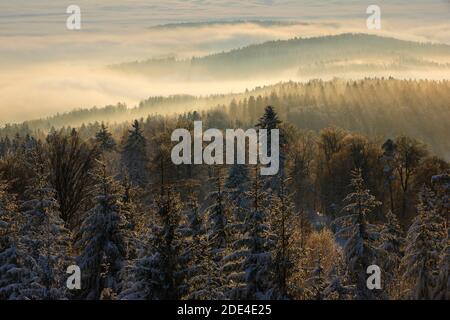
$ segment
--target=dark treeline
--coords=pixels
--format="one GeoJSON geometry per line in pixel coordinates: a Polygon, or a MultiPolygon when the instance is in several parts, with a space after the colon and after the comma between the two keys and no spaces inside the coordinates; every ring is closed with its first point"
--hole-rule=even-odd
{"type": "MultiPolygon", "coordinates": [[[[419,70],[426,67],[428,71],[436,71],[450,66],[444,62],[440,65],[429,62],[438,63],[441,57],[448,57],[450,53],[450,46],[443,44],[420,43],[366,34],[341,34],[339,35],[270,41],[224,52],[182,60],[178,60],[173,57],[126,63],[112,66],[113,70],[152,77],[170,77],[185,80],[202,78],[206,77],[219,80],[223,79],[250,78],[271,74],[275,74],[288,70],[300,70],[299,76],[310,77],[313,73],[307,67],[311,65],[327,63],[331,61],[348,63],[346,72],[359,71],[358,61],[375,61],[379,63],[392,63],[393,59],[402,70],[419,70]]],[[[364,70],[372,73],[380,71],[379,66],[375,65],[364,70]]]]}
{"type": "MultiPolygon", "coordinates": [[[[344,89],[347,101],[367,87],[396,86],[395,92],[401,97],[404,82],[375,80],[371,82],[337,83],[286,84],[269,97],[235,102],[225,108],[204,112],[191,112],[175,116],[153,116],[120,125],[91,124],[75,129],[52,130],[46,136],[17,133],[0,140],[0,299],[449,299],[448,254],[448,209],[449,163],[433,154],[416,136],[396,135],[381,139],[336,127],[329,127],[319,130],[299,129],[295,124],[309,114],[300,112],[294,117],[294,107],[288,104],[291,90],[324,91],[344,89]],[[242,165],[174,165],[171,160],[171,132],[178,127],[193,130],[194,120],[202,120],[205,128],[253,127],[267,129],[281,129],[281,168],[276,176],[260,176],[258,166],[242,165]],[[68,291],[65,285],[67,265],[78,264],[82,273],[81,290],[68,291]],[[366,268],[374,263],[382,269],[382,290],[368,290],[366,268]],[[261,105],[267,102],[277,102],[278,109],[261,105]]],[[[426,82],[410,82],[416,84],[409,101],[420,99],[421,91],[434,95],[437,101],[442,101],[444,83],[426,82]]],[[[347,121],[363,122],[366,115],[347,113],[347,121]]],[[[439,102],[430,102],[430,108],[442,106],[439,102]]],[[[322,95],[307,95],[319,105],[316,97],[322,95]]],[[[328,114],[332,119],[337,114],[330,110],[328,114]]],[[[395,118],[399,125],[406,120],[395,118]]],[[[295,99],[306,99],[305,93],[295,99]]],[[[422,119],[421,128],[428,122],[422,119]]]]}

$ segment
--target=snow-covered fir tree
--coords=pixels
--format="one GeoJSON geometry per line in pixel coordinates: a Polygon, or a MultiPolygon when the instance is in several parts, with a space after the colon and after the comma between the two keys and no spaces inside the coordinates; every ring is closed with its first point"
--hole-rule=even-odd
{"type": "Polygon", "coordinates": [[[319,256],[313,269],[310,274],[312,275],[306,280],[307,290],[307,298],[315,300],[325,300],[325,290],[329,285],[329,284],[324,273],[324,269],[322,265],[322,258],[319,254],[319,256]]]}
{"type": "Polygon", "coordinates": [[[436,192],[436,204],[438,212],[443,218],[444,225],[443,228],[446,235],[442,240],[442,251],[440,257],[439,270],[440,270],[436,286],[433,297],[440,300],[450,300],[450,277],[449,273],[450,255],[450,243],[449,216],[450,204],[449,200],[450,188],[450,173],[437,175],[432,177],[432,182],[436,192]]]}
{"type": "Polygon", "coordinates": [[[246,218],[248,214],[251,202],[247,194],[249,187],[250,181],[248,169],[246,165],[234,164],[230,169],[225,184],[226,200],[229,208],[232,213],[229,217],[226,229],[227,231],[227,248],[224,253],[221,265],[224,278],[224,285],[223,290],[227,298],[232,299],[245,299],[247,287],[244,266],[244,256],[247,251],[246,245],[242,241],[242,236],[246,231],[246,218]]]}
{"type": "Polygon", "coordinates": [[[355,295],[355,285],[349,285],[348,277],[342,256],[339,257],[333,266],[330,273],[329,278],[328,286],[324,289],[323,294],[324,300],[348,300],[352,299],[355,295]]]}
{"type": "Polygon", "coordinates": [[[99,146],[100,150],[104,152],[112,151],[115,148],[116,144],[115,140],[113,139],[112,135],[108,130],[108,128],[102,121],[100,129],[96,134],[95,137],[96,141],[99,146]]]}
{"type": "Polygon", "coordinates": [[[143,186],[148,182],[147,165],[148,160],[146,150],[146,140],[144,136],[138,120],[135,120],[132,125],[132,129],[128,131],[128,135],[125,139],[122,149],[121,160],[122,171],[126,170],[133,185],[143,186]]]}
{"type": "Polygon", "coordinates": [[[228,244],[227,232],[227,228],[229,213],[229,208],[226,199],[223,184],[223,177],[220,169],[217,169],[217,175],[214,180],[214,190],[209,194],[208,198],[211,204],[205,211],[207,219],[208,237],[212,247],[212,251],[216,261],[220,261],[223,257],[228,244]]]}
{"type": "Polygon", "coordinates": [[[239,164],[235,164],[231,166],[225,184],[227,199],[232,205],[234,218],[240,222],[244,219],[249,206],[249,202],[245,194],[248,190],[248,186],[250,181],[249,176],[248,169],[246,165],[239,164]]]}
{"type": "Polygon", "coordinates": [[[187,278],[188,294],[186,298],[190,300],[221,300],[225,299],[222,271],[220,265],[221,261],[216,261],[216,257],[207,232],[195,233],[193,240],[190,244],[190,259],[193,263],[188,270],[187,278]]]}
{"type": "Polygon", "coordinates": [[[444,224],[443,217],[436,211],[435,194],[424,185],[419,196],[418,213],[408,231],[406,241],[405,255],[402,261],[403,277],[404,281],[410,285],[409,291],[405,297],[416,300],[428,300],[433,298],[437,286],[437,282],[439,275],[440,256],[443,249],[443,244],[442,240],[446,237],[445,231],[442,227],[444,224]]]}
{"type": "Polygon", "coordinates": [[[273,282],[272,267],[272,257],[271,252],[273,244],[270,238],[270,229],[267,219],[268,212],[266,203],[267,195],[262,186],[258,170],[258,166],[256,166],[256,172],[252,187],[247,196],[251,199],[251,207],[245,221],[245,232],[240,242],[246,246],[246,250],[244,257],[243,267],[245,272],[245,279],[247,287],[246,292],[247,299],[271,299],[273,291],[272,286],[273,282]]]}
{"type": "Polygon", "coordinates": [[[159,195],[156,200],[156,215],[158,219],[151,227],[149,234],[149,238],[145,250],[131,269],[130,276],[126,284],[126,288],[120,296],[121,299],[130,300],[175,300],[179,299],[187,293],[187,287],[185,280],[188,267],[188,258],[186,255],[186,239],[183,231],[181,227],[181,219],[182,205],[178,194],[173,191],[172,187],[164,187],[163,194],[159,195]]]}
{"type": "Polygon", "coordinates": [[[82,271],[82,284],[83,296],[88,299],[100,299],[103,290],[111,290],[115,293],[120,292],[120,274],[123,267],[126,256],[125,236],[124,231],[125,219],[120,207],[118,188],[117,183],[107,174],[105,165],[100,162],[100,167],[96,175],[97,181],[95,201],[94,207],[87,212],[82,224],[78,241],[77,240],[76,245],[80,252],[80,254],[77,259],[77,263],[82,271]]]}
{"type": "Polygon", "coordinates": [[[39,291],[35,290],[35,298],[48,300],[61,299],[67,298],[68,294],[65,283],[66,277],[66,269],[69,264],[70,248],[70,233],[65,227],[58,208],[58,204],[54,197],[56,191],[49,186],[42,163],[40,164],[36,163],[37,171],[37,175],[33,185],[28,188],[26,192],[27,200],[22,205],[22,209],[25,221],[24,225],[21,229],[21,242],[24,248],[30,256],[35,261],[35,269],[40,287],[39,291]]]}
{"type": "Polygon", "coordinates": [[[145,227],[145,224],[141,210],[136,203],[137,191],[141,189],[132,186],[129,180],[127,172],[125,172],[120,185],[119,206],[120,212],[123,217],[124,224],[122,227],[127,250],[127,256],[129,261],[136,259],[140,250],[142,250],[144,243],[142,231],[145,227]]]}
{"type": "Polygon", "coordinates": [[[383,255],[381,268],[382,268],[384,276],[384,286],[390,290],[398,286],[400,280],[399,275],[399,268],[402,257],[403,257],[405,240],[403,235],[403,231],[395,214],[389,210],[386,215],[387,222],[383,226],[381,232],[381,250],[383,255]]]}
{"type": "Polygon", "coordinates": [[[347,205],[341,210],[348,214],[334,220],[334,224],[340,228],[337,234],[339,236],[344,236],[348,238],[344,247],[344,255],[351,281],[356,285],[356,299],[377,299],[377,292],[368,289],[366,283],[366,269],[371,265],[381,263],[376,261],[379,256],[379,250],[376,246],[375,241],[379,238],[379,234],[375,227],[368,223],[367,216],[372,213],[373,209],[381,205],[364,185],[361,169],[352,170],[352,175],[351,184],[353,191],[347,195],[344,201],[347,205]]]}
{"type": "Polygon", "coordinates": [[[395,170],[395,166],[396,146],[394,141],[390,139],[385,141],[382,147],[383,151],[383,154],[381,159],[383,164],[383,172],[385,179],[385,184],[387,185],[389,192],[390,205],[390,209],[393,213],[395,209],[394,200],[394,190],[393,183],[396,178],[394,170],[395,170]]]}
{"type": "Polygon", "coordinates": [[[41,299],[42,286],[39,282],[38,274],[34,271],[36,267],[34,260],[10,239],[5,244],[4,248],[0,252],[0,300],[34,300],[41,299]]]}
{"type": "Polygon", "coordinates": [[[292,239],[294,231],[295,216],[295,210],[291,195],[287,189],[286,184],[286,180],[280,180],[279,193],[270,197],[269,214],[268,218],[270,226],[271,239],[274,243],[272,253],[273,272],[275,276],[274,283],[274,289],[273,298],[280,299],[285,299],[290,297],[288,283],[294,264],[294,253],[292,245],[292,239]]]}
{"type": "Polygon", "coordinates": [[[37,292],[41,289],[38,277],[35,271],[35,265],[34,261],[21,247],[19,241],[19,225],[23,222],[22,215],[18,212],[14,197],[8,193],[6,183],[0,180],[0,300],[17,300],[38,298],[37,292]]]}

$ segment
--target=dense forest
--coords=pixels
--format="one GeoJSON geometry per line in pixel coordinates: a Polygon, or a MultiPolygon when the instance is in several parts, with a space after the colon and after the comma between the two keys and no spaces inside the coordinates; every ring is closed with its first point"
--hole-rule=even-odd
{"type": "MultiPolygon", "coordinates": [[[[79,126],[44,128],[46,121],[7,126],[1,130],[0,155],[0,299],[315,299],[449,299],[449,239],[448,218],[449,164],[443,156],[448,156],[449,85],[447,81],[402,81],[391,79],[369,79],[352,82],[335,80],[330,82],[287,83],[246,93],[224,105],[205,110],[162,116],[148,111],[145,118],[119,123],[87,123],[79,126]],[[280,170],[276,176],[259,176],[258,165],[174,165],[171,160],[171,134],[176,127],[192,130],[194,120],[202,120],[206,128],[234,128],[279,129],[281,134],[280,170]],[[374,264],[382,269],[382,289],[370,291],[366,285],[366,267],[374,264]],[[81,290],[68,290],[66,268],[75,263],[82,271],[81,290]]],[[[123,106],[91,110],[85,113],[133,113],[160,101],[149,99],[132,111],[123,106]]],[[[61,116],[76,119],[84,114],[76,112],[61,116]]],[[[48,123],[59,121],[56,117],[48,119],[48,123]]]]}
{"type": "Polygon", "coordinates": [[[414,137],[426,143],[432,152],[447,160],[450,158],[450,130],[448,126],[450,119],[450,82],[446,80],[439,81],[425,80],[401,80],[390,78],[368,78],[355,81],[335,79],[331,81],[313,80],[305,83],[297,82],[286,82],[271,86],[261,87],[240,94],[216,95],[201,97],[182,95],[166,97],[151,97],[142,101],[135,108],[129,108],[124,104],[91,109],[77,110],[43,119],[25,122],[21,124],[8,124],[0,129],[0,139],[11,138],[18,134],[22,136],[31,135],[44,140],[49,131],[62,129],[70,131],[71,127],[79,127],[79,133],[85,139],[92,137],[98,130],[102,121],[113,125],[110,129],[119,136],[124,127],[123,122],[165,114],[170,117],[190,111],[200,113],[206,126],[216,128],[252,127],[264,111],[265,106],[270,105],[276,106],[279,118],[292,124],[301,129],[311,130],[317,133],[326,127],[334,126],[382,140],[402,134],[414,137]]]}
{"type": "Polygon", "coordinates": [[[298,76],[308,78],[312,76],[317,76],[317,70],[310,67],[315,66],[324,73],[336,75],[338,70],[343,75],[353,72],[369,75],[386,69],[390,75],[394,71],[418,71],[426,69],[427,72],[449,70],[450,64],[448,58],[450,54],[450,46],[443,44],[421,43],[365,34],[339,34],[341,35],[271,41],[260,44],[256,44],[229,51],[204,56],[181,60],[173,56],[125,63],[111,66],[113,70],[130,74],[136,74],[154,78],[165,79],[197,80],[202,79],[241,79],[265,76],[269,73],[273,75],[288,71],[298,70],[298,76]],[[319,66],[329,66],[331,63],[335,70],[325,71],[319,66]],[[345,68],[337,69],[336,65],[345,64],[345,68]]]}

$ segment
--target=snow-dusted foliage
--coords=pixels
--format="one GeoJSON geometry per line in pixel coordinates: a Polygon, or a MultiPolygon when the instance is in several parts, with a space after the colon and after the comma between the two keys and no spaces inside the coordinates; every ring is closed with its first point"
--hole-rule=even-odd
{"type": "Polygon", "coordinates": [[[225,299],[222,271],[220,265],[221,261],[217,262],[215,259],[216,257],[213,249],[209,241],[209,236],[205,234],[198,237],[198,240],[192,248],[191,254],[195,257],[195,263],[189,270],[188,280],[187,282],[189,293],[186,299],[193,300],[221,300],[225,299]]]}
{"type": "Polygon", "coordinates": [[[355,294],[357,299],[376,299],[375,292],[368,289],[366,285],[366,271],[367,267],[373,264],[377,264],[377,259],[379,252],[375,242],[379,238],[379,234],[374,226],[368,223],[367,217],[372,211],[375,208],[381,204],[364,186],[364,181],[362,177],[362,171],[359,169],[352,172],[351,186],[354,190],[345,197],[344,202],[347,203],[342,211],[348,214],[334,220],[334,224],[339,228],[337,235],[348,237],[344,247],[344,255],[351,281],[356,285],[356,290],[355,294]]]}
{"type": "Polygon", "coordinates": [[[83,295],[88,299],[99,299],[104,289],[110,289],[117,294],[120,290],[120,273],[124,265],[124,261],[126,258],[125,237],[123,232],[125,221],[120,206],[117,184],[113,180],[106,172],[106,166],[101,164],[99,171],[96,175],[98,181],[94,207],[86,213],[85,217],[80,230],[80,234],[76,245],[80,253],[77,259],[77,263],[80,267],[82,271],[82,285],[83,295]]]}
{"type": "Polygon", "coordinates": [[[403,231],[395,214],[389,210],[386,214],[386,223],[382,226],[380,239],[381,243],[380,249],[383,255],[381,267],[383,271],[385,287],[390,289],[396,285],[395,281],[399,281],[399,268],[402,257],[403,257],[405,241],[403,231]]]}
{"type": "Polygon", "coordinates": [[[269,214],[268,218],[270,226],[270,236],[273,243],[272,248],[272,260],[274,279],[273,290],[273,294],[272,298],[281,299],[285,299],[289,298],[289,294],[288,281],[292,272],[294,264],[294,253],[292,245],[295,222],[294,218],[300,218],[295,215],[295,209],[292,200],[292,196],[287,189],[285,180],[281,180],[280,183],[278,195],[274,195],[270,197],[269,214]]]}
{"type": "Polygon", "coordinates": [[[29,187],[26,193],[28,200],[22,204],[22,209],[25,222],[20,231],[21,236],[20,240],[23,248],[34,261],[35,266],[34,270],[37,275],[38,281],[41,287],[39,291],[35,291],[35,295],[39,295],[38,299],[63,299],[67,298],[67,294],[65,282],[66,276],[66,269],[69,263],[70,249],[70,233],[65,227],[58,208],[58,204],[54,197],[56,191],[49,186],[41,165],[37,169],[38,173],[33,186],[29,187]]]}
{"type": "Polygon", "coordinates": [[[214,190],[210,193],[208,197],[211,204],[206,210],[207,224],[208,233],[207,234],[213,253],[215,261],[220,261],[224,255],[224,251],[226,250],[228,241],[227,232],[227,228],[229,213],[229,207],[226,201],[225,193],[223,189],[223,180],[219,169],[214,182],[214,190]]]}
{"type": "Polygon", "coordinates": [[[402,263],[404,281],[410,282],[410,290],[408,293],[408,298],[419,300],[426,299],[432,299],[437,287],[437,282],[439,275],[439,268],[441,255],[443,251],[443,239],[447,237],[446,231],[444,227],[445,221],[436,208],[435,196],[433,192],[424,186],[419,196],[418,214],[415,218],[407,233],[405,253],[402,263]]]}
{"type": "Polygon", "coordinates": [[[350,300],[355,294],[355,285],[349,285],[348,277],[345,269],[344,261],[340,257],[335,263],[330,273],[328,286],[323,290],[323,296],[325,300],[350,300]]]}
{"type": "Polygon", "coordinates": [[[35,266],[32,259],[19,247],[19,237],[18,233],[19,229],[19,223],[23,221],[20,214],[17,210],[14,199],[7,191],[7,184],[0,180],[0,300],[32,299],[35,293],[33,289],[40,289],[41,287],[38,282],[38,277],[34,270],[35,266]]]}
{"type": "Polygon", "coordinates": [[[245,279],[247,287],[246,294],[248,299],[270,299],[272,296],[272,257],[271,252],[273,244],[270,238],[270,229],[267,218],[268,213],[267,206],[265,202],[267,198],[267,194],[263,189],[261,185],[261,180],[258,174],[256,174],[251,190],[247,193],[252,203],[245,221],[245,232],[239,242],[246,247],[246,251],[244,255],[243,268],[245,272],[245,279]]]}
{"type": "Polygon", "coordinates": [[[449,200],[450,188],[450,174],[446,174],[436,175],[431,178],[436,190],[436,204],[438,212],[443,218],[444,225],[446,236],[443,237],[442,242],[442,251],[440,257],[439,269],[440,271],[437,281],[436,288],[434,294],[434,299],[446,300],[450,300],[450,277],[449,273],[450,255],[450,243],[449,216],[450,204],[449,200]]]}
{"type": "Polygon", "coordinates": [[[240,222],[244,219],[249,206],[249,201],[245,194],[248,190],[249,180],[250,182],[248,169],[246,165],[235,164],[232,165],[225,183],[226,192],[227,196],[227,201],[231,204],[233,211],[233,215],[235,220],[240,222]]]}
{"type": "Polygon", "coordinates": [[[167,187],[162,194],[156,200],[156,214],[158,219],[151,227],[148,242],[144,251],[130,271],[125,290],[121,293],[120,298],[128,300],[144,300],[148,299],[159,300],[171,300],[181,298],[187,291],[185,280],[188,257],[186,257],[186,244],[185,237],[180,224],[182,206],[180,200],[179,195],[174,192],[171,187],[167,187]]]}
{"type": "Polygon", "coordinates": [[[308,278],[305,283],[307,286],[306,290],[308,295],[309,299],[318,300],[325,300],[325,290],[329,285],[329,284],[324,273],[324,269],[322,265],[321,256],[317,260],[314,268],[311,273],[311,277],[308,278]]]}
{"type": "Polygon", "coordinates": [[[148,162],[146,150],[146,140],[142,132],[139,121],[135,120],[132,125],[132,129],[128,131],[128,134],[125,140],[122,148],[121,161],[122,170],[127,172],[132,183],[133,184],[139,186],[144,186],[148,180],[147,171],[147,162],[148,162]]]}
{"type": "Polygon", "coordinates": [[[383,155],[381,159],[383,166],[383,173],[385,180],[385,184],[388,188],[389,192],[390,208],[392,212],[394,209],[394,198],[393,183],[396,179],[395,172],[395,166],[396,146],[394,141],[390,139],[385,141],[382,147],[383,151],[383,155]]]}

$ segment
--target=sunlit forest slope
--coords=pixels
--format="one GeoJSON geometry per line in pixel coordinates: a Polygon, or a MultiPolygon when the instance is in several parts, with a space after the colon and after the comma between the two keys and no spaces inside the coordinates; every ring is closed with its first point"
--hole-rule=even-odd
{"type": "Polygon", "coordinates": [[[290,82],[258,88],[238,94],[220,95],[203,97],[187,96],[151,97],[142,101],[137,107],[129,108],[123,104],[101,108],[78,110],[43,119],[5,126],[0,131],[0,137],[13,136],[17,133],[36,133],[44,135],[52,128],[87,126],[90,123],[100,122],[119,123],[158,114],[162,115],[181,114],[189,111],[206,112],[209,116],[211,127],[222,128],[237,124],[246,127],[252,126],[266,105],[276,105],[280,118],[301,128],[317,131],[330,126],[334,126],[380,138],[401,134],[407,134],[422,140],[437,154],[448,159],[450,155],[450,143],[448,138],[450,134],[450,82],[446,80],[441,81],[419,80],[421,81],[392,79],[367,79],[355,81],[340,80],[324,81],[316,80],[305,83],[290,82]]]}

